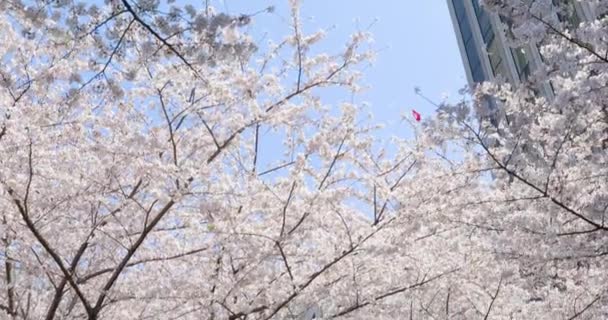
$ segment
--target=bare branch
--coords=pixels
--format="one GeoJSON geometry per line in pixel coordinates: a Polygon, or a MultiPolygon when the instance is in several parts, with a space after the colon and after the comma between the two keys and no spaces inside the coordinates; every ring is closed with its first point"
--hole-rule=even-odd
{"type": "Polygon", "coordinates": [[[531,14],[533,18],[549,28],[552,32],[558,35],[569,42],[583,49],[584,49],[592,55],[596,57],[601,61],[608,64],[608,58],[602,55],[596,51],[591,44],[585,43],[573,37],[567,35],[563,32],[558,29],[550,23],[546,21],[537,15],[531,14]]]}
{"type": "Polygon", "coordinates": [[[482,137],[472,128],[467,124],[463,123],[475,136],[479,144],[484,150],[489,157],[496,163],[500,170],[504,171],[529,187],[545,196],[552,202],[559,207],[590,225],[603,231],[608,231],[608,228],[597,223],[578,212],[557,199],[551,196],[544,190],[520,175],[514,171],[508,168],[499,160],[496,157],[489,149],[485,144],[482,137]]]}
{"type": "Polygon", "coordinates": [[[411,285],[391,290],[385,293],[379,295],[365,302],[356,304],[341,310],[328,318],[336,318],[344,316],[356,311],[360,309],[368,306],[374,302],[379,301],[397,294],[405,292],[409,290],[417,288],[422,286],[426,284],[439,279],[445,276],[460,270],[460,268],[456,268],[439,274],[427,279],[425,276],[423,279],[411,285]]]}
{"type": "MultiPolygon", "coordinates": [[[[143,259],[128,263],[125,268],[127,268],[151,262],[168,261],[196,254],[204,251],[208,249],[206,248],[201,248],[192,250],[182,253],[167,257],[163,257],[149,258],[143,259]]],[[[91,279],[107,273],[111,272],[115,270],[114,268],[106,268],[89,274],[77,279],[77,283],[81,284],[86,282],[91,279]]]]}
{"type": "MultiPolygon", "coordinates": [[[[16,316],[15,303],[15,297],[13,279],[12,277],[13,273],[13,266],[11,260],[8,255],[8,249],[10,245],[8,235],[5,235],[2,239],[4,245],[5,273],[6,292],[7,296],[8,304],[4,310],[12,317],[16,316]]],[[[6,219],[7,218],[3,217],[3,224],[6,224],[6,219]]]]}
{"type": "Polygon", "coordinates": [[[13,201],[17,207],[20,213],[22,218],[26,224],[28,228],[32,233],[45,250],[52,258],[59,268],[70,285],[74,290],[83,304],[88,313],[90,314],[91,308],[83,293],[80,290],[78,286],[75,282],[70,271],[66,268],[57,252],[53,249],[47,241],[37,229],[27,213],[25,209],[19,200],[13,197],[13,201]]]}
{"type": "Polygon", "coordinates": [[[348,66],[348,61],[345,61],[342,65],[331,72],[327,75],[325,79],[310,83],[302,88],[296,90],[281,100],[269,106],[266,110],[266,113],[274,109],[283,105],[295,97],[302,93],[306,92],[315,87],[325,84],[338,73],[344,69],[348,66]]]}
{"type": "Polygon", "coordinates": [[[342,139],[335,156],[334,156],[330,165],[325,175],[321,181],[319,185],[318,190],[321,190],[326,180],[329,176],[330,175],[332,170],[338,159],[341,155],[341,150],[343,146],[347,136],[345,135],[343,139],[342,139]]]}
{"type": "Polygon", "coordinates": [[[144,229],[139,237],[134,244],[130,247],[128,251],[105,284],[91,312],[92,319],[95,319],[101,310],[104,301],[107,295],[122,272],[126,267],[131,258],[143,243],[147,236],[167,213],[168,213],[175,203],[173,200],[170,200],[144,229]]]}
{"type": "Polygon", "coordinates": [[[291,269],[288,263],[287,258],[283,249],[279,241],[275,241],[275,244],[278,248],[283,261],[289,276],[292,282],[294,287],[294,291],[296,290],[295,286],[293,274],[292,275],[291,269]]]}
{"type": "Polygon", "coordinates": [[[169,139],[171,143],[172,147],[173,158],[173,162],[175,166],[179,166],[178,165],[177,144],[175,139],[173,127],[170,119],[168,113],[165,102],[164,101],[162,91],[164,89],[159,89],[157,90],[159,97],[160,103],[165,119],[166,120],[169,132],[169,139]]]}
{"type": "MultiPolygon", "coordinates": [[[[254,151],[254,155],[252,168],[252,172],[255,173],[256,172],[258,156],[259,142],[259,136],[260,124],[257,124],[255,130],[255,136],[254,151]]],[[[1,139],[1,135],[0,137],[1,139]]]]}
{"type": "Polygon", "coordinates": [[[278,166],[274,168],[269,169],[258,174],[258,176],[262,176],[273,172],[295,164],[295,161],[291,161],[284,164],[278,166]]]}
{"type": "Polygon", "coordinates": [[[310,214],[310,212],[305,212],[302,216],[294,226],[295,227],[292,227],[288,233],[288,234],[292,234],[304,221],[310,214]]]}
{"type": "Polygon", "coordinates": [[[236,131],[229,137],[225,140],[223,144],[221,144],[213,154],[207,159],[207,163],[211,163],[218,156],[219,156],[222,151],[227,147],[228,147],[233,140],[248,127],[251,125],[246,125],[236,131]]]}
{"type": "Polygon", "coordinates": [[[32,144],[30,140],[28,155],[29,175],[23,203],[18,199],[16,197],[13,190],[9,189],[8,192],[11,197],[27,227],[44,249],[50,255],[80,299],[88,313],[90,314],[91,308],[83,293],[80,290],[78,286],[75,282],[70,271],[65,266],[60,256],[51,246],[46,239],[35,226],[29,215],[27,200],[31,183],[33,179],[32,152],[32,144]]]}
{"type": "MultiPolygon", "coordinates": [[[[55,293],[52,301],[47,312],[45,319],[50,320],[54,319],[57,309],[62,299],[64,293],[64,289],[67,283],[68,279],[64,276],[59,285],[55,289],[55,293]]],[[[73,275],[81,258],[88,246],[88,242],[84,241],[78,250],[76,254],[72,260],[69,271],[71,275],[73,275]]]]}
{"type": "Polygon", "coordinates": [[[289,193],[288,198],[283,208],[282,213],[282,221],[280,233],[279,238],[283,237],[284,231],[285,230],[286,216],[287,209],[291,200],[296,186],[296,182],[294,181],[292,184],[292,186],[289,193]]]}
{"type": "Polygon", "coordinates": [[[147,30],[157,39],[179,58],[198,78],[202,79],[197,71],[190,62],[188,62],[182,54],[172,45],[164,38],[158,33],[148,24],[142,20],[132,7],[127,0],[121,0],[126,9],[133,17],[135,21],[136,21],[143,27],[147,30]]]}
{"type": "Polygon", "coordinates": [[[373,192],[373,211],[374,223],[377,223],[378,219],[377,206],[377,187],[374,183],[373,192]]]}
{"type": "Polygon", "coordinates": [[[79,37],[79,39],[82,39],[89,35],[93,34],[103,26],[108,23],[112,20],[121,15],[127,12],[126,10],[120,10],[115,12],[114,12],[108,17],[99,23],[98,23],[90,30],[79,37]]]}
{"type": "Polygon", "coordinates": [[[556,168],[557,162],[557,160],[566,141],[569,137],[570,133],[570,128],[569,128],[566,133],[566,134],[561,141],[557,149],[552,161],[549,174],[548,174],[546,179],[544,189],[546,194],[548,191],[549,186],[551,179],[551,177],[556,168]]]}
{"type": "Polygon", "coordinates": [[[298,17],[297,15],[293,15],[293,22],[296,44],[296,48],[297,52],[296,53],[297,57],[298,69],[298,74],[297,78],[296,91],[299,91],[301,87],[301,83],[303,70],[302,61],[302,55],[303,55],[301,43],[301,36],[299,32],[299,24],[298,17]]]}
{"type": "Polygon", "coordinates": [[[493,306],[499,294],[502,283],[502,277],[501,277],[495,293],[493,294],[495,295],[491,295],[491,302],[486,313],[484,317],[484,320],[487,320],[491,312],[493,306]]]}
{"type": "Polygon", "coordinates": [[[556,235],[561,237],[565,236],[571,236],[582,235],[591,233],[596,232],[602,230],[598,228],[591,228],[593,229],[579,231],[575,231],[560,233],[559,233],[556,235]]]}
{"type": "Polygon", "coordinates": [[[207,130],[211,137],[214,143],[218,150],[222,147],[220,145],[219,143],[216,138],[216,137],[211,128],[204,119],[200,113],[197,113],[201,121],[207,130]]]}
{"type": "Polygon", "coordinates": [[[572,317],[568,318],[568,320],[572,320],[577,318],[580,316],[595,304],[600,299],[602,295],[600,294],[596,296],[594,300],[593,300],[588,304],[580,311],[575,313],[572,317]]]}
{"type": "Polygon", "coordinates": [[[132,19],[122,33],[117,43],[112,50],[112,51],[109,56],[101,70],[94,75],[87,81],[81,85],[80,89],[82,89],[92,82],[95,79],[101,75],[105,73],[106,70],[112,61],[114,57],[118,51],[127,33],[131,27],[134,21],[132,19]]]}
{"type": "Polygon", "coordinates": [[[390,191],[394,191],[399,185],[402,180],[411,170],[417,162],[415,159],[410,165],[402,174],[393,185],[392,187],[391,185],[390,191]]]}
{"type": "Polygon", "coordinates": [[[294,292],[282,301],[277,304],[267,316],[262,319],[267,320],[272,318],[280,311],[284,308],[294,299],[305,289],[309,286],[320,276],[330,269],[335,265],[354,252],[359,247],[376,234],[384,228],[381,227],[376,229],[370,233],[356,244],[348,249],[343,251],[340,255],[336,256],[333,260],[326,264],[317,271],[310,275],[305,282],[298,286],[298,290],[294,292]]]}

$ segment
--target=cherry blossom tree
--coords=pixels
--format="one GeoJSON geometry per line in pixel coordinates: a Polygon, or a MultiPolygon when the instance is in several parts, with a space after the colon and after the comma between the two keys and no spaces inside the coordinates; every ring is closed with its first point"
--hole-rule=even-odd
{"type": "Polygon", "coordinates": [[[290,24],[283,37],[267,44],[253,41],[251,21],[273,15],[274,7],[243,15],[225,14],[208,4],[179,6],[171,2],[120,0],[96,5],[71,1],[0,1],[0,175],[0,314],[2,319],[520,319],[602,319],[608,317],[606,242],[608,117],[606,87],[606,2],[590,1],[597,16],[573,26],[557,18],[569,9],[546,0],[485,1],[484,8],[502,16],[513,46],[532,41],[540,48],[544,61],[523,84],[485,83],[459,104],[439,104],[437,117],[406,114],[403,123],[411,127],[414,139],[392,138],[391,148],[381,149],[369,110],[351,102],[331,103],[322,99],[327,87],[343,93],[346,102],[362,88],[360,69],[374,58],[367,31],[355,31],[341,51],[326,53],[316,47],[325,37],[324,31],[309,33],[300,22],[300,2],[289,1],[290,24]],[[552,97],[540,95],[539,88],[550,85],[552,97]]]}
{"type": "Polygon", "coordinates": [[[372,59],[366,31],[355,32],[340,53],[319,53],[311,47],[323,40],[324,32],[305,33],[300,22],[298,1],[290,1],[291,23],[284,38],[268,45],[254,42],[246,31],[252,19],[264,19],[274,8],[247,15],[231,16],[208,6],[181,6],[155,1],[114,0],[98,5],[68,1],[8,1],[0,2],[0,117],[0,178],[1,256],[0,315],[9,319],[229,319],[377,318],[427,317],[438,293],[447,294],[446,313],[457,308],[449,305],[452,286],[463,266],[462,253],[449,245],[463,233],[448,237],[443,227],[449,226],[431,215],[444,205],[437,200],[460,182],[441,184],[441,161],[427,157],[420,143],[396,140],[397,152],[379,150],[373,133],[376,129],[362,107],[351,103],[329,105],[321,99],[323,88],[336,88],[348,98],[360,89],[360,67],[372,59]]]}
{"type": "MultiPolygon", "coordinates": [[[[448,220],[457,221],[471,229],[470,243],[476,252],[485,252],[495,259],[480,256],[485,265],[465,272],[471,281],[461,285],[469,294],[483,296],[492,301],[491,310],[487,309],[489,319],[602,319],[608,317],[608,279],[605,271],[608,265],[608,226],[605,221],[608,208],[608,107],[606,43],[608,19],[606,1],[587,1],[595,15],[589,19],[578,22],[562,18],[572,14],[564,1],[496,1],[486,0],[484,8],[502,17],[510,44],[515,47],[525,43],[535,43],[540,50],[544,62],[523,83],[516,85],[499,82],[485,83],[472,90],[472,97],[457,104],[439,106],[438,120],[430,121],[424,137],[445,149],[458,150],[460,156],[452,156],[453,175],[468,175],[471,183],[455,192],[448,201],[449,205],[444,212],[448,220]],[[543,85],[551,89],[549,94],[543,94],[543,85]]],[[[475,307],[483,317],[484,309],[475,307]]],[[[471,307],[480,300],[471,299],[471,307]]]]}

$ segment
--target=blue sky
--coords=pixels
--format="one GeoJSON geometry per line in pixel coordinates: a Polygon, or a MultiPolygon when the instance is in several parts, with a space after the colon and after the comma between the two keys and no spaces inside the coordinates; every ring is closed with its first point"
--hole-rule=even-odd
{"type": "MultiPolygon", "coordinates": [[[[392,134],[400,135],[407,134],[407,126],[399,125],[399,115],[405,111],[409,116],[411,108],[418,110],[423,116],[432,114],[435,108],[414,93],[414,87],[419,86],[425,95],[435,101],[441,100],[443,94],[448,94],[452,100],[458,98],[457,91],[466,84],[466,79],[448,10],[446,0],[399,0],[395,1],[343,0],[302,0],[302,13],[303,23],[307,31],[312,31],[320,28],[328,30],[328,39],[322,44],[329,52],[335,52],[342,48],[350,33],[358,28],[363,29],[373,23],[371,31],[374,35],[374,48],[378,50],[377,59],[373,66],[365,70],[365,84],[371,87],[364,92],[355,97],[355,102],[366,102],[370,104],[376,120],[386,123],[392,134]]],[[[252,13],[271,5],[276,7],[275,13],[257,15],[249,31],[275,39],[289,32],[289,14],[286,0],[215,0],[213,5],[232,14],[252,13]]],[[[331,100],[335,97],[326,97],[331,100]]]]}

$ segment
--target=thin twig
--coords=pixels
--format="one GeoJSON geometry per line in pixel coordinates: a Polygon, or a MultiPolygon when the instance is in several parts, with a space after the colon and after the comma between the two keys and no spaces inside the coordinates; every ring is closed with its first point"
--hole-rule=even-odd
{"type": "Polygon", "coordinates": [[[332,170],[341,154],[341,151],[346,139],[347,135],[345,135],[343,139],[342,139],[337,151],[325,175],[321,181],[319,185],[318,190],[321,190],[326,180],[329,176],[330,175],[332,170]]]}
{"type": "Polygon", "coordinates": [[[280,233],[279,238],[283,237],[285,228],[286,218],[287,209],[290,203],[296,186],[295,180],[292,184],[289,194],[282,211],[282,221],[280,233]]]}

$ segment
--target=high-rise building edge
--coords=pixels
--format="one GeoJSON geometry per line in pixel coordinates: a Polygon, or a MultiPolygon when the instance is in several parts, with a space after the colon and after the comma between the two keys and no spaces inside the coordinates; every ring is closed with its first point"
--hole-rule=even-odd
{"type": "MultiPolygon", "coordinates": [[[[480,5],[479,0],[447,0],[448,5],[468,83],[472,86],[476,83],[495,80],[499,75],[512,84],[518,84],[526,80],[534,69],[538,68],[543,60],[536,44],[530,43],[524,46],[517,47],[509,46],[503,26],[505,18],[486,10],[480,5]]],[[[563,9],[558,17],[562,21],[574,26],[581,21],[594,18],[593,8],[586,3],[573,0],[553,0],[553,4],[563,9]]],[[[550,83],[544,83],[541,88],[535,88],[543,95],[550,98],[554,95],[550,83]]]]}

